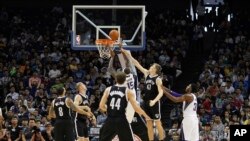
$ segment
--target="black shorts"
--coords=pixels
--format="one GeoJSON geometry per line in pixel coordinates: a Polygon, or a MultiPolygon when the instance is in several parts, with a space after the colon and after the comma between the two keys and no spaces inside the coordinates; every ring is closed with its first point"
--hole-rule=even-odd
{"type": "Polygon", "coordinates": [[[56,120],[54,129],[55,133],[55,141],[75,141],[74,132],[74,125],[72,121],[73,120],[56,120]]]}
{"type": "Polygon", "coordinates": [[[85,138],[89,137],[88,130],[87,121],[85,120],[79,120],[75,119],[74,123],[75,121],[75,126],[76,136],[79,137],[85,137],[85,138]]]}
{"type": "Polygon", "coordinates": [[[151,107],[149,104],[149,102],[145,102],[144,105],[144,110],[149,117],[154,120],[158,120],[161,119],[160,104],[159,100],[158,102],[156,102],[154,106],[151,107]]]}
{"type": "Polygon", "coordinates": [[[100,130],[100,136],[99,141],[111,141],[117,134],[119,138],[119,141],[133,141],[133,133],[130,125],[126,118],[126,117],[122,118],[107,118],[105,122],[100,130]]]}

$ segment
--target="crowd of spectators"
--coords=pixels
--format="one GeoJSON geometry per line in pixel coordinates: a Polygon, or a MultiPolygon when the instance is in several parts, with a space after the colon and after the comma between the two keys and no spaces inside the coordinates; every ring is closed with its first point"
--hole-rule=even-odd
{"type": "MultiPolygon", "coordinates": [[[[230,141],[230,133],[229,131],[230,125],[250,125],[250,82],[249,75],[250,77],[249,64],[249,29],[247,25],[249,24],[249,16],[246,11],[230,11],[227,7],[223,7],[219,13],[224,12],[221,15],[215,16],[215,10],[210,12],[214,14],[214,20],[212,20],[214,26],[209,25],[207,21],[210,21],[212,16],[204,21],[202,25],[203,27],[208,26],[210,31],[215,32],[213,37],[215,40],[210,54],[208,58],[204,63],[204,69],[200,74],[197,82],[198,88],[197,96],[199,105],[198,108],[198,113],[200,121],[200,139],[203,141],[230,141]],[[226,15],[235,15],[229,21],[226,15]]],[[[173,116],[174,123],[167,134],[172,135],[172,140],[178,140],[180,123],[178,117],[181,113],[181,107],[177,107],[171,112],[178,116],[173,116]]],[[[205,14],[205,16],[209,16],[209,14],[205,14]]]]}

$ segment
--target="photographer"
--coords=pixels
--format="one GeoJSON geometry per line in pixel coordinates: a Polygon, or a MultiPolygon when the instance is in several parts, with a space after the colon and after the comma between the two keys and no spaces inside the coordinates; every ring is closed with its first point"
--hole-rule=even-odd
{"type": "Polygon", "coordinates": [[[42,135],[40,129],[36,126],[35,125],[32,129],[32,136],[31,141],[45,141],[45,140],[42,135]]]}
{"type": "Polygon", "coordinates": [[[9,134],[10,132],[10,137],[12,141],[26,141],[26,138],[25,137],[21,126],[18,126],[18,118],[15,116],[14,115],[11,119],[11,124],[8,128],[9,134]]]}
{"type": "Polygon", "coordinates": [[[45,140],[48,141],[53,141],[54,140],[53,136],[54,138],[53,128],[50,122],[48,122],[47,124],[46,122],[45,128],[46,129],[42,131],[42,135],[45,140]]]}
{"type": "Polygon", "coordinates": [[[3,116],[0,115],[0,141],[11,141],[11,139],[9,133],[5,127],[4,126],[4,120],[3,116]]]}
{"type": "Polygon", "coordinates": [[[169,130],[168,135],[170,136],[170,140],[173,141],[178,140],[180,136],[180,130],[178,121],[176,121],[178,120],[174,121],[171,129],[169,130]]]}

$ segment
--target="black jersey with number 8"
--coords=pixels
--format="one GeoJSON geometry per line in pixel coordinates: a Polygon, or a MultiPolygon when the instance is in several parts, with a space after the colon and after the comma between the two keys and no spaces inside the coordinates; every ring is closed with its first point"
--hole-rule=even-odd
{"type": "Polygon", "coordinates": [[[70,108],[67,107],[66,102],[66,98],[68,97],[64,96],[66,97],[59,97],[55,99],[54,104],[54,108],[56,116],[56,119],[71,119],[71,113],[70,108]]]}

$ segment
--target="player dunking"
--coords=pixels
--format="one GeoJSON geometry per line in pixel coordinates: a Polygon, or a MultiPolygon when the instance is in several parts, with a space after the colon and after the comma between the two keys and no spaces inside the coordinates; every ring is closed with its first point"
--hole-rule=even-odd
{"type": "Polygon", "coordinates": [[[141,109],[139,105],[137,105],[133,92],[129,89],[127,87],[125,83],[126,78],[126,74],[123,72],[117,72],[115,76],[116,82],[118,84],[109,87],[105,89],[104,93],[100,102],[99,107],[102,112],[107,112],[108,117],[107,118],[105,122],[100,131],[100,141],[110,141],[114,138],[117,133],[118,136],[120,141],[132,141],[134,140],[133,135],[133,131],[132,133],[131,127],[126,117],[125,113],[128,102],[130,102],[135,110],[138,114],[143,116],[146,120],[150,119],[148,115],[141,109]]]}
{"type": "MultiPolygon", "coordinates": [[[[135,99],[137,98],[136,92],[137,86],[137,75],[135,75],[135,72],[131,72],[131,69],[132,67],[129,61],[126,57],[125,55],[124,57],[126,66],[123,70],[123,71],[126,75],[126,83],[128,88],[134,93],[135,99]]],[[[129,102],[127,106],[126,112],[126,116],[130,124],[131,123],[132,123],[133,118],[135,113],[135,111],[132,106],[130,102],[129,102]]],[[[114,78],[114,76],[116,72],[114,68],[113,67],[113,63],[115,54],[112,50],[111,53],[111,58],[109,63],[108,70],[111,74],[114,78]]],[[[121,44],[120,45],[121,47],[121,44]]]]}
{"type": "Polygon", "coordinates": [[[121,51],[127,56],[129,60],[131,60],[134,65],[143,73],[146,79],[145,78],[145,83],[146,87],[144,99],[145,104],[144,109],[145,107],[145,111],[153,120],[147,122],[148,134],[149,140],[152,141],[154,140],[154,134],[153,125],[154,121],[156,125],[158,131],[159,137],[158,137],[160,141],[163,141],[164,137],[164,132],[161,121],[160,104],[160,100],[163,95],[163,91],[161,85],[162,85],[162,81],[159,75],[161,72],[161,66],[158,64],[153,64],[148,70],[142,67],[138,61],[133,58],[131,54],[122,48],[121,47],[121,51]]]}
{"type": "MultiPolygon", "coordinates": [[[[75,132],[76,130],[77,141],[89,141],[88,128],[87,123],[89,119],[88,118],[86,115],[83,115],[76,112],[75,117],[74,124],[75,122],[75,132]]],[[[88,106],[89,106],[88,98],[86,94],[87,89],[86,85],[81,82],[79,82],[76,84],[76,88],[78,92],[79,93],[75,96],[74,103],[75,105],[80,106],[84,106],[88,107],[87,113],[88,112],[93,115],[91,120],[94,125],[96,124],[96,119],[95,117],[88,106]]]]}
{"type": "Polygon", "coordinates": [[[55,134],[55,141],[65,141],[63,140],[70,141],[75,141],[74,132],[74,125],[72,121],[71,113],[71,109],[79,113],[88,115],[90,118],[92,115],[76,106],[71,99],[65,96],[66,91],[64,87],[57,89],[57,98],[52,101],[52,106],[50,107],[49,114],[48,118],[54,118],[56,119],[55,126],[55,130],[54,128],[55,134]]]}
{"type": "Polygon", "coordinates": [[[172,96],[170,93],[175,93],[163,86],[162,87],[164,91],[164,93],[168,98],[174,102],[183,102],[183,116],[181,132],[182,134],[182,140],[189,141],[198,141],[199,139],[199,122],[197,114],[197,107],[198,105],[196,96],[191,92],[194,91],[196,89],[194,84],[191,84],[186,87],[186,94],[183,95],[179,97],[172,96]]]}

